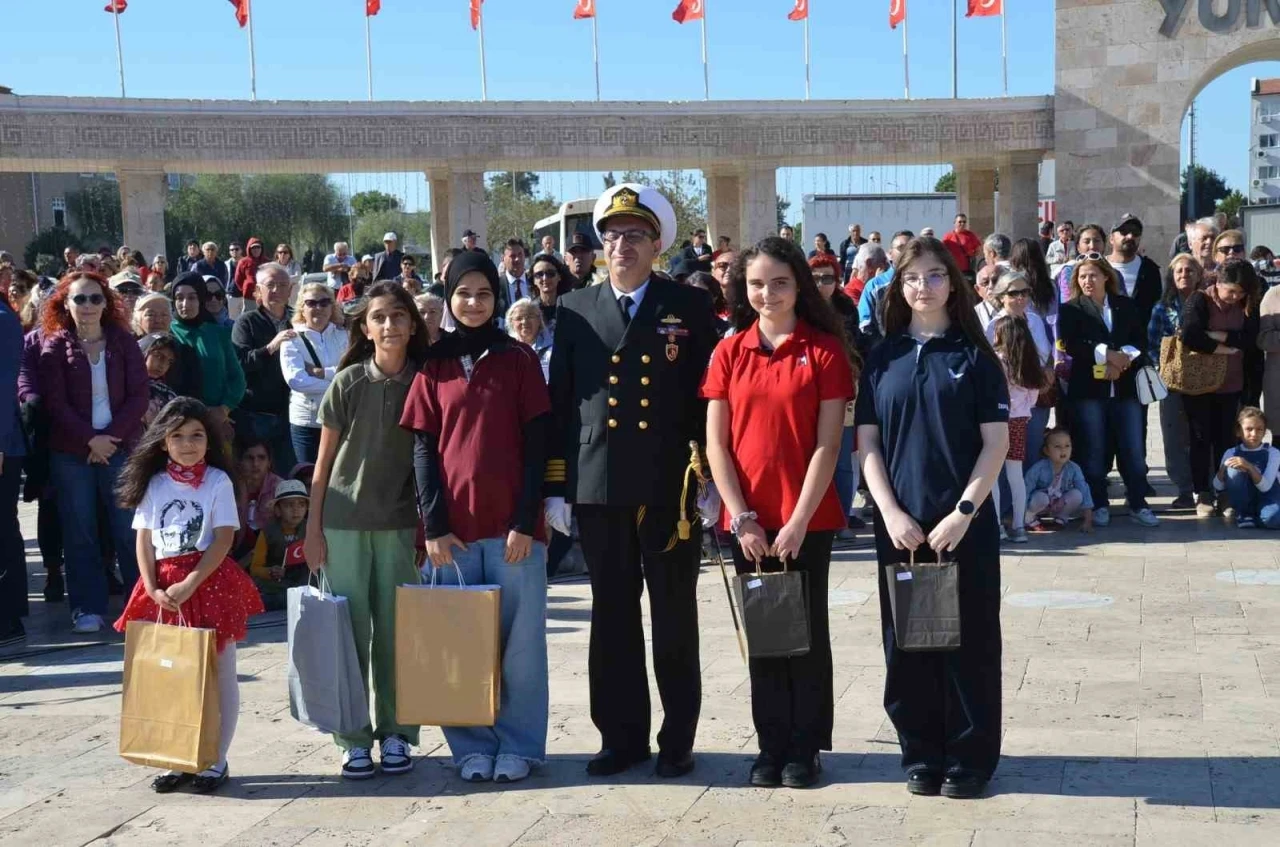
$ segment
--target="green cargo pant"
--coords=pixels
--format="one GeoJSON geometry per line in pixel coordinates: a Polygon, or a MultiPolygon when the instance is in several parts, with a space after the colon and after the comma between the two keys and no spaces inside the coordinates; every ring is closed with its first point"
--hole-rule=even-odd
{"type": "Polygon", "coordinates": [[[355,733],[334,735],[335,740],[344,751],[356,747],[372,748],[375,741],[394,735],[403,736],[411,745],[418,745],[419,727],[402,726],[396,722],[395,647],[395,595],[397,585],[418,583],[419,577],[414,565],[415,530],[360,531],[326,529],[325,537],[329,553],[326,571],[333,593],[347,598],[363,680],[369,681],[372,660],[371,710],[372,724],[355,733]]]}

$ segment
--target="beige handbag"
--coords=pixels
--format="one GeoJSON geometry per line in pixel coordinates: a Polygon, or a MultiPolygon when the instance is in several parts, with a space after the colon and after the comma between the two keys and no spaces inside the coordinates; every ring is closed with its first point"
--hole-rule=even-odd
{"type": "Polygon", "coordinates": [[[1161,342],[1159,374],[1169,390],[1192,396],[1213,393],[1221,387],[1226,378],[1228,361],[1226,356],[1202,353],[1188,349],[1178,334],[1164,337],[1161,342]]]}

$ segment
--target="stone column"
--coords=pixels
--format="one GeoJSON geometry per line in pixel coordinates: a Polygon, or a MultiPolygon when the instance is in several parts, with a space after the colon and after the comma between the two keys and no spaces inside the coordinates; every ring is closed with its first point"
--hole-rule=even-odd
{"type": "Polygon", "coordinates": [[[738,233],[735,244],[750,245],[769,235],[777,233],[777,187],[775,166],[753,164],[745,168],[741,179],[741,197],[740,216],[742,231],[738,233]]]}
{"type": "Polygon", "coordinates": [[[741,180],[737,174],[708,170],[705,174],[707,189],[707,204],[709,239],[711,244],[715,245],[719,236],[729,236],[734,245],[739,245],[742,239],[741,196],[741,180]]]}
{"type": "Polygon", "coordinates": [[[484,173],[479,171],[465,172],[452,171],[449,177],[449,224],[452,236],[450,244],[459,244],[463,232],[469,228],[477,234],[477,245],[486,250],[490,248],[487,238],[487,216],[484,187],[484,173]]]}
{"type": "Polygon", "coordinates": [[[148,258],[165,252],[165,221],[164,216],[168,190],[166,177],[163,172],[117,169],[125,243],[135,250],[139,250],[148,258]]]}
{"type": "Polygon", "coordinates": [[[446,251],[459,243],[454,237],[450,224],[450,179],[447,171],[430,171],[426,173],[429,188],[431,253],[432,271],[433,275],[439,272],[441,261],[446,251]]]}
{"type": "MultiPolygon", "coordinates": [[[[994,163],[983,163],[957,163],[953,166],[956,176],[957,204],[957,213],[967,215],[969,228],[981,239],[995,231],[995,220],[994,197],[996,173],[994,163]]],[[[942,233],[936,233],[940,238],[942,233]]]]}
{"type": "Polygon", "coordinates": [[[1039,217],[1038,200],[1039,166],[1034,162],[1006,161],[999,165],[999,201],[995,231],[1008,235],[1013,241],[1022,238],[1037,238],[1039,217]]]}

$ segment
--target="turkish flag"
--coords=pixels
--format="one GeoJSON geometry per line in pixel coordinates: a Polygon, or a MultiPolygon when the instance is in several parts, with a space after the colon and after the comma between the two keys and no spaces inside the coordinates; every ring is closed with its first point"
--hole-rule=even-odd
{"type": "Polygon", "coordinates": [[[680,24],[703,19],[704,15],[704,6],[705,0],[680,0],[679,4],[672,14],[673,20],[680,24]]]}
{"type": "Polygon", "coordinates": [[[809,0],[795,0],[795,6],[792,11],[788,14],[788,19],[792,21],[799,21],[807,19],[809,15],[809,0]]]}
{"type": "Polygon", "coordinates": [[[1003,0],[968,0],[968,8],[966,13],[966,17],[998,16],[1003,14],[1003,0]]]}
{"type": "Polygon", "coordinates": [[[299,540],[289,544],[286,548],[284,558],[284,567],[290,567],[306,564],[304,549],[304,540],[299,540]]]}
{"type": "Polygon", "coordinates": [[[235,8],[235,13],[236,19],[240,27],[243,28],[247,26],[249,18],[249,0],[228,0],[235,8]]]}
{"type": "Polygon", "coordinates": [[[480,24],[482,13],[482,7],[484,0],[470,0],[470,19],[473,30],[477,30],[480,24]]]}
{"type": "Polygon", "coordinates": [[[587,19],[596,17],[595,0],[577,0],[577,5],[573,14],[573,19],[587,19]]]}
{"type": "Polygon", "coordinates": [[[104,11],[110,14],[124,13],[127,9],[127,0],[113,0],[104,7],[104,11]]]}
{"type": "Polygon", "coordinates": [[[370,17],[375,16],[380,12],[381,4],[381,0],[366,0],[366,15],[370,17]]]}
{"type": "Polygon", "coordinates": [[[906,0],[890,0],[889,23],[891,29],[896,29],[897,24],[905,22],[906,16],[906,0]]]}

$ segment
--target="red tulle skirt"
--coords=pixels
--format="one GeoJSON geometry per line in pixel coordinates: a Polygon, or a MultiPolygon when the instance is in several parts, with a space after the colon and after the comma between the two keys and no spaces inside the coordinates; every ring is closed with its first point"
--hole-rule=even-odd
{"type": "MultiPolygon", "coordinates": [[[[215,629],[218,652],[228,643],[242,641],[247,637],[248,617],[265,611],[260,595],[252,579],[228,556],[181,606],[181,620],[189,627],[215,629]]],[[[130,620],[158,621],[168,624],[179,624],[179,615],[161,609],[148,594],[141,579],[136,584],[120,617],[113,627],[123,633],[130,620]]],[[[184,580],[197,566],[204,553],[195,552],[156,561],[156,586],[163,589],[184,580]]]]}

